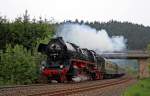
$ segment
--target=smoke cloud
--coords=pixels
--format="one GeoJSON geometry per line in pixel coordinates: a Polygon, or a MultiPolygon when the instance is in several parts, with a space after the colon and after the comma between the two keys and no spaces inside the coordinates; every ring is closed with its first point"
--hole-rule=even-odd
{"type": "Polygon", "coordinates": [[[97,31],[96,29],[92,28],[91,27],[86,25],[72,24],[63,24],[58,27],[55,37],[56,36],[63,37],[63,39],[67,42],[71,42],[76,44],[82,48],[86,48],[97,51],[98,52],[104,52],[108,51],[110,52],[117,51],[121,51],[126,49],[126,41],[124,37],[122,36],[117,36],[109,37],[106,31],[107,30],[101,30],[97,31]]]}

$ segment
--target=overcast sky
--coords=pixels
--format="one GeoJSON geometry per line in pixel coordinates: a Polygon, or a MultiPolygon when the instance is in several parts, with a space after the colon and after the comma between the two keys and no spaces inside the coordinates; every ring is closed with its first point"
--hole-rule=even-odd
{"type": "Polygon", "coordinates": [[[25,11],[27,9],[31,17],[38,17],[40,16],[48,18],[52,17],[57,21],[61,21],[71,19],[71,20],[75,20],[76,18],[80,20],[97,21],[108,21],[112,19],[114,20],[121,21],[127,21],[131,22],[150,26],[150,0],[0,0],[0,14],[1,16],[5,15],[9,18],[13,19],[18,16],[21,16],[25,11]]]}

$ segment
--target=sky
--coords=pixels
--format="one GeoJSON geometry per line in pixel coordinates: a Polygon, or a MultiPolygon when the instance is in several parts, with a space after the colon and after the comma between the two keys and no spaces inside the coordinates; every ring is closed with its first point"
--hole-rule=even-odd
{"type": "Polygon", "coordinates": [[[48,19],[54,18],[55,21],[59,21],[60,22],[66,20],[75,20],[75,19],[87,21],[95,21],[106,22],[113,19],[113,20],[122,21],[126,21],[139,24],[142,24],[146,26],[150,26],[150,0],[0,0],[0,16],[7,16],[7,18],[12,19],[13,19],[24,14],[25,10],[28,10],[28,14],[29,13],[31,18],[35,17],[37,18],[41,16],[48,19]]]}

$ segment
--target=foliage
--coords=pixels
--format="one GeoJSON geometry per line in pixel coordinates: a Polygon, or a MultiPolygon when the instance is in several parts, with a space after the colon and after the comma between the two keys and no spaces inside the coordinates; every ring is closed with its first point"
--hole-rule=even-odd
{"type": "Polygon", "coordinates": [[[137,77],[138,74],[137,69],[133,68],[133,64],[131,67],[131,65],[127,65],[125,68],[127,73],[132,76],[137,77]]]}
{"type": "Polygon", "coordinates": [[[21,45],[18,45],[14,46],[14,48],[10,45],[8,45],[6,49],[6,52],[2,52],[1,54],[0,71],[0,85],[5,84],[28,84],[33,82],[37,77],[37,66],[36,62],[34,58],[36,57],[32,56],[31,51],[28,50],[21,45]]]}
{"type": "Polygon", "coordinates": [[[150,96],[150,90],[149,92],[150,88],[150,78],[148,78],[146,79],[140,80],[138,83],[128,88],[124,94],[121,96],[150,96]]]}
{"type": "Polygon", "coordinates": [[[33,48],[39,43],[37,42],[46,38],[50,38],[47,36],[52,36],[52,35],[55,31],[55,29],[54,24],[53,24],[45,19],[46,20],[42,20],[41,16],[39,19],[39,20],[34,19],[30,20],[30,18],[28,12],[26,11],[23,17],[19,17],[14,20],[16,21],[11,22],[9,21],[5,18],[1,16],[0,19],[0,45],[1,43],[0,49],[5,49],[7,43],[8,44],[12,44],[10,45],[15,46],[17,44],[22,45],[28,49],[33,50],[33,48]]]}
{"type": "Polygon", "coordinates": [[[34,18],[31,20],[27,10],[26,10],[24,15],[22,16],[24,17],[18,17],[13,21],[9,21],[6,17],[0,16],[0,62],[0,85],[15,84],[26,84],[33,83],[37,78],[39,74],[39,64],[42,59],[47,58],[37,52],[37,47],[39,44],[40,43],[48,43],[48,42],[53,35],[55,31],[55,25],[50,21],[49,21],[46,19],[43,20],[41,16],[39,19],[40,20],[37,20],[34,18]]]}
{"type": "Polygon", "coordinates": [[[150,44],[148,44],[147,49],[147,50],[149,53],[150,55],[150,44]]]}

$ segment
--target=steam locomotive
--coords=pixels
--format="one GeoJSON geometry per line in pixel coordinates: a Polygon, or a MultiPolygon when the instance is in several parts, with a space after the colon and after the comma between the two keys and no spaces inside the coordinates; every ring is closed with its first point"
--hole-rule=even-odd
{"type": "Polygon", "coordinates": [[[86,49],[87,48],[81,48],[75,44],[68,42],[64,42],[63,38],[62,37],[58,37],[51,39],[48,44],[40,44],[37,51],[47,55],[47,60],[43,63],[42,64],[42,69],[41,71],[42,75],[46,77],[49,82],[50,82],[53,80],[55,80],[59,82],[73,81],[77,82],[87,80],[96,80],[108,78],[120,77],[120,76],[124,75],[120,68],[117,64],[111,64],[113,63],[109,61],[97,54],[96,53],[95,51],[86,49]]]}

